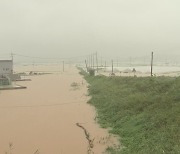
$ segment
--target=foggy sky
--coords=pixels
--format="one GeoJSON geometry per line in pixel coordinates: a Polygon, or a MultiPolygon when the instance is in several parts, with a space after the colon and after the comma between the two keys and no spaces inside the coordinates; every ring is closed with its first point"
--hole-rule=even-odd
{"type": "Polygon", "coordinates": [[[68,57],[85,55],[96,51],[100,54],[107,57],[113,55],[117,56],[144,55],[148,55],[152,50],[158,54],[169,54],[180,55],[180,1],[178,0],[0,0],[0,55],[12,52],[33,56],[54,57],[68,57]]]}

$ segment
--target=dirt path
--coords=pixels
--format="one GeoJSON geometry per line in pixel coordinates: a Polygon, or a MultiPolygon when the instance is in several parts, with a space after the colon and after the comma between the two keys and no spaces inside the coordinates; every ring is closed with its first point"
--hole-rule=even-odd
{"type": "Polygon", "coordinates": [[[53,74],[31,77],[32,81],[28,82],[20,82],[20,84],[28,87],[27,89],[21,90],[1,91],[0,94],[0,154],[11,151],[12,154],[87,154],[89,149],[89,144],[84,132],[84,130],[77,126],[77,123],[84,128],[85,128],[89,135],[89,139],[92,140],[93,145],[90,149],[89,153],[100,154],[105,150],[107,146],[111,146],[117,143],[117,139],[108,134],[107,130],[101,128],[94,122],[95,112],[94,108],[87,104],[88,97],[86,96],[87,92],[87,84],[78,73],[77,69],[73,68],[66,72],[61,74],[53,74]],[[71,87],[72,82],[78,83],[78,87],[71,87]]]}

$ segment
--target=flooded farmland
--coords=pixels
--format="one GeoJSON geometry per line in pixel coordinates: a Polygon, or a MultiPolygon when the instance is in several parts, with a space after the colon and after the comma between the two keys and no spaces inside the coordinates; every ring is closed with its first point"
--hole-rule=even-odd
{"type": "Polygon", "coordinates": [[[0,154],[10,150],[9,144],[13,145],[12,152],[14,154],[20,154],[24,153],[29,154],[39,153],[48,154],[68,154],[72,153],[76,154],[85,153],[89,151],[99,154],[106,150],[107,147],[117,145],[117,139],[110,135],[109,135],[107,130],[100,128],[98,124],[94,121],[96,114],[94,108],[86,103],[88,101],[87,92],[87,85],[83,78],[78,74],[78,70],[74,67],[63,73],[29,76],[33,81],[19,82],[16,83],[27,87],[27,89],[17,90],[1,91],[0,96],[0,126],[1,124],[0,133],[0,154]],[[89,149],[88,139],[87,141],[83,128],[82,129],[76,125],[78,123],[85,128],[90,136],[90,140],[93,140],[93,147],[89,149]],[[77,83],[78,87],[77,89],[72,88],[72,83],[77,83]]]}

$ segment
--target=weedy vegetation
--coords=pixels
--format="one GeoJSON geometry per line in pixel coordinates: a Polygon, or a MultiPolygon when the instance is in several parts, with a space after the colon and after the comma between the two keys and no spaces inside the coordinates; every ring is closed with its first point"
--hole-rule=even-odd
{"type": "Polygon", "coordinates": [[[80,88],[80,85],[78,83],[74,82],[71,84],[71,88],[72,86],[73,90],[76,90],[80,88]]]}
{"type": "Polygon", "coordinates": [[[108,153],[117,154],[117,153],[126,154],[176,154],[180,153],[180,77],[116,77],[94,76],[90,76],[85,72],[81,70],[80,74],[82,74],[89,84],[89,95],[91,95],[91,99],[89,103],[95,106],[97,110],[98,114],[98,121],[102,127],[106,128],[110,127],[112,128],[110,132],[119,136],[120,137],[120,141],[123,146],[124,147],[120,150],[109,148],[107,149],[108,153]]]}
{"type": "Polygon", "coordinates": [[[13,143],[11,142],[9,143],[9,147],[8,151],[5,152],[5,154],[12,154],[13,148],[14,150],[13,143]]]}

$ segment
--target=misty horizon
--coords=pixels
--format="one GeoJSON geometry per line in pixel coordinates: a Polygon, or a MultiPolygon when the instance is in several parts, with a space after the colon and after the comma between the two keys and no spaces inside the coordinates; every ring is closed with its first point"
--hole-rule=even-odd
{"type": "Polygon", "coordinates": [[[110,58],[123,57],[127,58],[132,57],[148,57],[152,51],[159,57],[175,59],[180,55],[179,51],[180,47],[179,43],[180,35],[180,17],[180,12],[178,7],[180,3],[178,0],[169,1],[165,0],[155,0],[151,1],[147,0],[138,0],[134,1],[130,0],[122,1],[124,0],[104,1],[100,0],[86,1],[80,0],[76,1],[68,0],[64,1],[64,0],[59,1],[55,0],[49,1],[47,0],[31,1],[24,0],[12,1],[11,2],[3,0],[0,3],[0,18],[1,22],[0,29],[1,34],[0,37],[0,57],[8,57],[11,52],[17,54],[34,57],[55,58],[84,57],[92,53],[97,52],[101,57],[110,58]]]}

